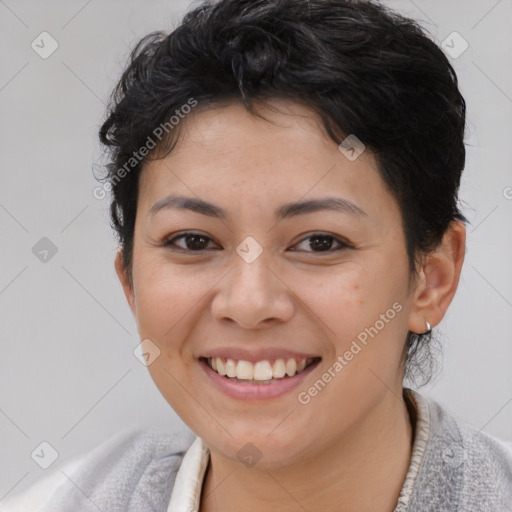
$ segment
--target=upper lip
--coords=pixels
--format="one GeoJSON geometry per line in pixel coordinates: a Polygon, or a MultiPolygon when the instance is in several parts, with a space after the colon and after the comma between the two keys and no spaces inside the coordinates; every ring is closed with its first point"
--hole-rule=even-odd
{"type": "Polygon", "coordinates": [[[265,360],[286,359],[294,359],[299,360],[313,358],[320,358],[319,354],[314,354],[303,352],[298,352],[287,349],[273,347],[269,348],[262,348],[250,350],[243,348],[239,348],[233,347],[229,348],[224,348],[212,349],[200,355],[203,358],[213,358],[217,357],[236,360],[243,360],[251,362],[256,362],[265,360]]]}

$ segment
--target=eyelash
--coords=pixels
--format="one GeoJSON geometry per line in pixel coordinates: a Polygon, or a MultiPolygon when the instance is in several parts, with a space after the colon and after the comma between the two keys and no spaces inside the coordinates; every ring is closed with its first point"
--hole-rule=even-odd
{"type": "MultiPolygon", "coordinates": [[[[300,240],[296,245],[316,236],[323,238],[330,238],[340,246],[335,249],[329,249],[325,251],[304,251],[306,252],[320,254],[330,254],[345,249],[353,248],[355,247],[333,235],[319,232],[315,232],[300,240]]],[[[163,246],[175,251],[191,253],[202,253],[209,249],[191,250],[176,246],[175,241],[186,238],[188,236],[200,236],[212,242],[212,238],[197,232],[186,232],[164,242],[163,246]]]]}

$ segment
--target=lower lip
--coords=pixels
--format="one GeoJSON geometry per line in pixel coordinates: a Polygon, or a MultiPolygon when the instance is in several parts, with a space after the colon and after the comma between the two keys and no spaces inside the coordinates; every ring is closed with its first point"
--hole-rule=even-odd
{"type": "Polygon", "coordinates": [[[300,373],[292,377],[288,377],[277,380],[270,384],[248,384],[232,381],[225,377],[220,375],[209,367],[205,360],[200,359],[199,362],[201,367],[206,374],[221,391],[232,398],[246,400],[264,400],[279,397],[299,386],[304,380],[319,364],[320,360],[316,361],[300,373]]]}

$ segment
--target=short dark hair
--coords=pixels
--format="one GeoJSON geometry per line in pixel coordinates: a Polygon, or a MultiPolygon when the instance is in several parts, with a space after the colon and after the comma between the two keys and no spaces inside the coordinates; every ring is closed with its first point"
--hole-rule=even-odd
{"type": "MultiPolygon", "coordinates": [[[[465,162],[465,102],[458,88],[456,73],[444,53],[416,22],[370,0],[220,0],[216,2],[206,2],[186,14],[181,24],[171,33],[154,32],[143,38],[132,52],[130,61],[111,97],[107,118],[100,130],[100,139],[111,156],[106,179],[112,189],[111,218],[121,244],[124,266],[131,279],[132,257],[139,174],[148,157],[135,161],[120,180],[118,172],[148,140],[158,126],[168,124],[169,117],[193,98],[201,108],[218,105],[225,100],[240,98],[248,110],[254,113],[254,103],[279,98],[305,103],[319,115],[328,134],[338,145],[348,134],[355,134],[376,156],[381,177],[397,201],[402,215],[411,282],[416,278],[418,265],[427,254],[438,246],[453,220],[468,222],[457,207],[458,191],[465,162]]],[[[166,129],[166,134],[153,153],[159,157],[171,151],[179,136],[179,130],[166,129]]],[[[409,360],[420,347],[421,338],[409,332],[409,360]]]]}

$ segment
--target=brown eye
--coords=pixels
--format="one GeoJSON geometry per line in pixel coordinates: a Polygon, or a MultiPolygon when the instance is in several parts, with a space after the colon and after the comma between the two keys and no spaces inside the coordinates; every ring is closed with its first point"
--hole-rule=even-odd
{"type": "Polygon", "coordinates": [[[301,250],[305,250],[305,252],[334,252],[342,249],[351,247],[351,246],[335,237],[331,235],[327,234],[316,233],[309,236],[305,238],[294,247],[300,246],[301,244],[305,244],[306,249],[298,249],[301,250]]]}
{"type": "Polygon", "coordinates": [[[181,249],[186,251],[197,252],[207,249],[208,243],[211,242],[211,238],[202,234],[198,233],[188,232],[190,233],[184,233],[173,238],[165,242],[166,247],[181,249]],[[183,240],[183,244],[179,246],[176,242],[179,240],[183,240]]]}

